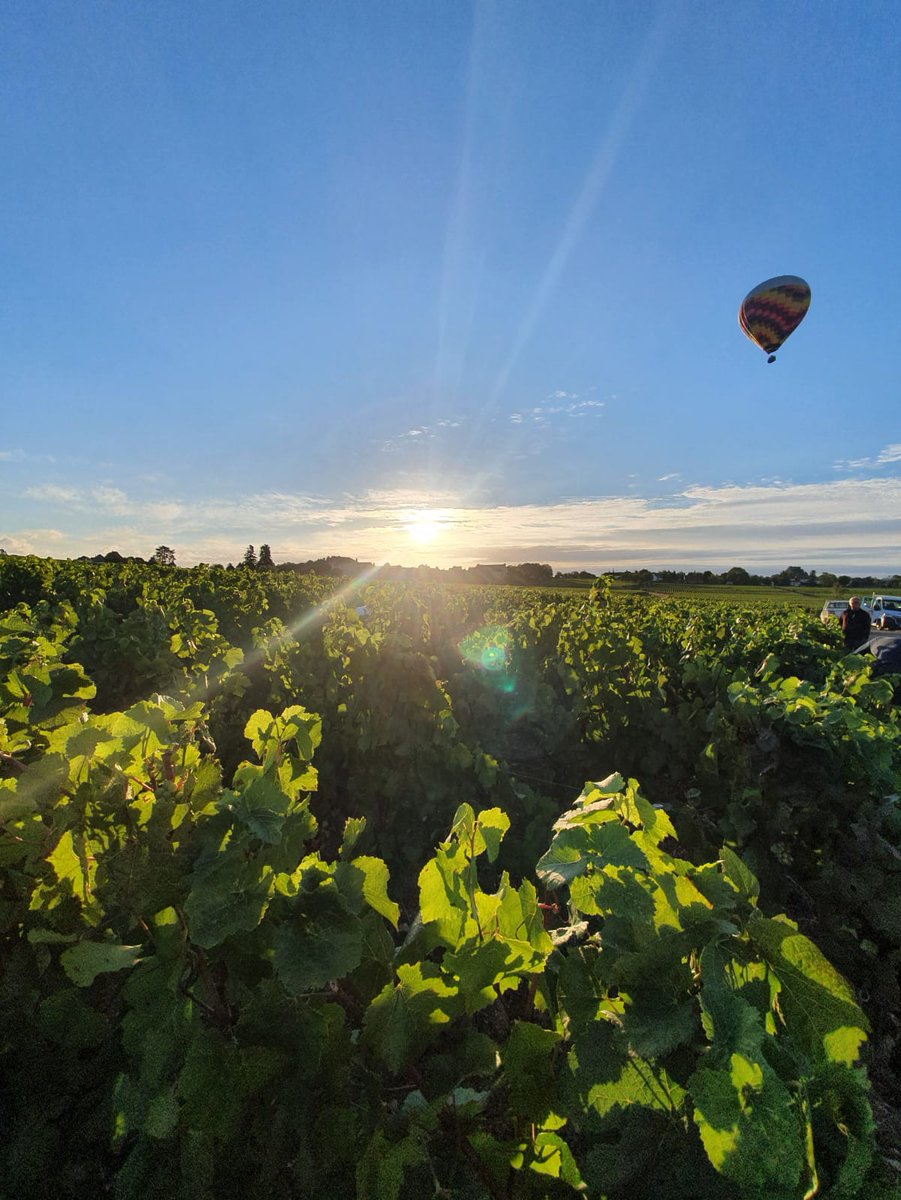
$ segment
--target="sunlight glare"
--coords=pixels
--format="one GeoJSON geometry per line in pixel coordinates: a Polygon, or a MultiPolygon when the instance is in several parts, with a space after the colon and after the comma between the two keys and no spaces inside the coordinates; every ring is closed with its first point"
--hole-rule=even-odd
{"type": "Polygon", "coordinates": [[[446,523],[442,518],[442,514],[437,510],[424,510],[411,514],[405,522],[405,526],[412,540],[419,544],[425,545],[433,543],[446,527],[446,523]]]}

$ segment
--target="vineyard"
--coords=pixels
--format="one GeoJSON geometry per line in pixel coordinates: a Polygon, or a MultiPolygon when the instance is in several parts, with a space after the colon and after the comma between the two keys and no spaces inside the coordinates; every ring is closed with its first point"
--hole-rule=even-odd
{"type": "Polygon", "coordinates": [[[600,584],[586,592],[348,582],[278,572],[65,562],[0,558],[0,840],[2,1200],[99,1197],[210,1200],[421,1200],[539,1200],[583,1195],[591,1200],[886,1200],[901,1197],[901,992],[901,726],[891,678],[873,678],[871,660],[842,654],[840,634],[803,607],[623,596],[600,584]]]}

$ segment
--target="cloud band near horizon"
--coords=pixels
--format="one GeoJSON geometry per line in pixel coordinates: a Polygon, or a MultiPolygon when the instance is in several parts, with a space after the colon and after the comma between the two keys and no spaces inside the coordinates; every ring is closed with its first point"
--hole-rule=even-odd
{"type": "Polygon", "coordinates": [[[842,573],[891,574],[901,570],[901,479],[872,478],[801,484],[781,483],[711,486],[691,485],[663,498],[600,497],[543,504],[476,506],[451,496],[414,490],[373,492],[339,501],[297,494],[269,493],[192,502],[168,498],[134,499],[117,487],[65,488],[50,484],[26,489],[28,516],[42,511],[52,520],[0,526],[0,545],[9,552],[65,557],[116,551],[147,557],[161,543],[173,546],[181,563],[239,561],[247,544],[270,543],[276,561],[302,561],[332,554],[404,565],[466,566],[481,562],[549,561],[557,569],[607,570],[624,568],[723,569],[736,565],[767,573],[791,563],[842,573]],[[441,531],[429,545],[410,537],[410,522],[425,511],[441,531]]]}

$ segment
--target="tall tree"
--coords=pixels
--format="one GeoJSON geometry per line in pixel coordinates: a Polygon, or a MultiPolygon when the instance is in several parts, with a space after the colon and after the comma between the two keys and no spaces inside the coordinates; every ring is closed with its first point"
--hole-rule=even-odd
{"type": "Polygon", "coordinates": [[[260,548],[259,556],[257,564],[258,569],[273,569],[275,565],[272,558],[270,548],[268,544],[262,544],[260,548]]]}
{"type": "Polygon", "coordinates": [[[744,568],[736,566],[726,571],[723,576],[724,582],[735,585],[748,585],[751,581],[749,572],[744,568]]]}
{"type": "Polygon", "coordinates": [[[256,569],[257,565],[257,558],[253,545],[249,545],[246,550],[243,557],[242,565],[250,569],[256,569]]]}
{"type": "Polygon", "coordinates": [[[159,565],[168,566],[176,566],[176,561],[175,552],[169,547],[165,545],[160,545],[156,550],[151,561],[159,565]]]}

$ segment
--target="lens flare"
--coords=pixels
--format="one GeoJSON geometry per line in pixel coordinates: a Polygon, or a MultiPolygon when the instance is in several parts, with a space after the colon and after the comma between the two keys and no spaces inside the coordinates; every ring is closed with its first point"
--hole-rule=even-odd
{"type": "Polygon", "coordinates": [[[503,681],[512,683],[510,672],[512,665],[512,651],[513,645],[511,633],[505,626],[496,625],[484,627],[471,633],[460,643],[459,648],[462,657],[466,663],[494,677],[494,682],[499,685],[503,681]]]}
{"type": "Polygon", "coordinates": [[[492,671],[497,671],[502,670],[506,667],[507,661],[507,656],[503,647],[496,645],[486,646],[482,652],[480,659],[480,664],[485,670],[492,671]]]}

